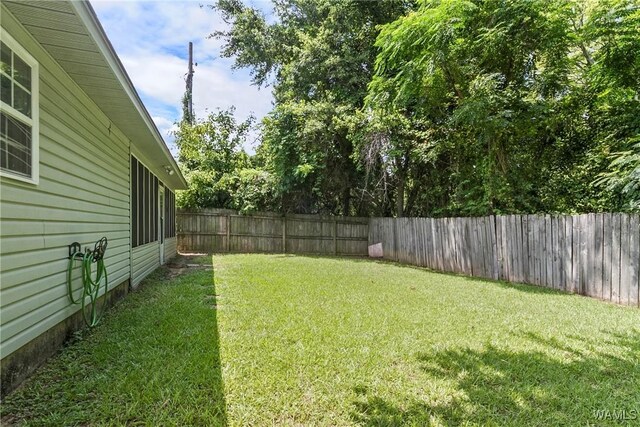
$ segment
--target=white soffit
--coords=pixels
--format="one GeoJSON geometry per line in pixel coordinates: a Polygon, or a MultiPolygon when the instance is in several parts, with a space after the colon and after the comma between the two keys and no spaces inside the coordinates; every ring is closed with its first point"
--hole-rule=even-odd
{"type": "Polygon", "coordinates": [[[143,104],[98,20],[93,8],[87,1],[22,1],[2,0],[3,4],[48,52],[111,120],[132,142],[161,180],[174,189],[186,189],[186,182],[157,128],[143,104]],[[174,173],[169,176],[164,167],[168,166],[174,173]]]}

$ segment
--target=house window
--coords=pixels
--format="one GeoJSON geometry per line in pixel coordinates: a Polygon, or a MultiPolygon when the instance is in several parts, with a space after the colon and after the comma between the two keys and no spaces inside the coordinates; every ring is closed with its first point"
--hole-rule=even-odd
{"type": "Polygon", "coordinates": [[[38,183],[38,63],[2,28],[3,37],[0,43],[0,175],[32,183],[38,183]]]}
{"type": "Polygon", "coordinates": [[[158,239],[158,207],[159,203],[158,196],[158,190],[159,182],[158,178],[154,175],[139,161],[135,157],[131,156],[131,236],[132,247],[136,247],[159,240],[158,239]]]}
{"type": "Polygon", "coordinates": [[[164,197],[165,201],[165,210],[164,219],[165,217],[164,229],[165,237],[168,238],[175,237],[175,195],[172,191],[165,187],[165,193],[164,197]]]}

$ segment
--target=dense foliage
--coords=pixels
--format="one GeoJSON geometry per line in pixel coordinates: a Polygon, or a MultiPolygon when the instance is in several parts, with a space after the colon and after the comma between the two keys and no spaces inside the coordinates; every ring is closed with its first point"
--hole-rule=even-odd
{"type": "Polygon", "coordinates": [[[239,0],[220,0],[216,6],[230,26],[230,31],[215,33],[227,42],[222,55],[236,58],[236,66],[251,68],[256,85],[272,83],[276,107],[263,122],[261,153],[266,161],[266,166],[277,179],[277,190],[282,196],[282,210],[299,212],[368,213],[368,205],[361,200],[361,190],[364,176],[354,155],[354,141],[349,132],[362,107],[372,75],[377,49],[374,45],[379,30],[376,26],[393,21],[408,10],[407,1],[387,0],[377,2],[318,0],[277,0],[273,1],[276,23],[268,24],[258,10],[244,6],[239,0]]]}
{"type": "MultiPolygon", "coordinates": [[[[219,0],[215,6],[229,25],[229,30],[212,34],[224,41],[223,55],[234,59],[237,67],[249,67],[256,85],[273,85],[275,107],[262,123],[256,166],[232,163],[189,173],[224,175],[231,164],[234,170],[254,169],[242,192],[235,190],[208,199],[211,206],[243,206],[245,201],[235,201],[235,193],[267,194],[253,188],[253,182],[270,195],[250,198],[251,209],[275,208],[285,211],[369,215],[479,215],[491,213],[616,211],[640,208],[640,6],[637,0],[467,0],[378,1],[340,0],[273,0],[274,18],[267,19],[260,11],[235,0],[219,0]]],[[[218,192],[215,185],[203,192],[218,192]]]]}
{"type": "Polygon", "coordinates": [[[189,189],[178,193],[177,205],[184,208],[204,208],[209,207],[235,209],[244,212],[251,212],[261,208],[270,208],[273,204],[273,179],[270,173],[261,168],[257,157],[249,157],[244,150],[254,119],[250,118],[239,124],[234,117],[234,108],[209,114],[207,118],[198,120],[192,125],[184,119],[175,134],[179,152],[179,161],[189,185],[189,189]]]}
{"type": "Polygon", "coordinates": [[[638,90],[640,86],[640,11],[637,3],[630,1],[570,2],[565,0],[469,1],[444,0],[437,2],[423,2],[417,10],[383,28],[376,43],[380,50],[367,101],[372,123],[399,114],[414,134],[409,138],[387,126],[382,128],[387,142],[379,152],[389,161],[405,156],[414,163],[405,176],[409,194],[416,187],[419,200],[412,206],[417,214],[474,214],[516,212],[552,212],[618,210],[637,199],[637,180],[628,154],[640,130],[638,90]],[[612,168],[610,156],[615,152],[618,157],[612,168]]]}

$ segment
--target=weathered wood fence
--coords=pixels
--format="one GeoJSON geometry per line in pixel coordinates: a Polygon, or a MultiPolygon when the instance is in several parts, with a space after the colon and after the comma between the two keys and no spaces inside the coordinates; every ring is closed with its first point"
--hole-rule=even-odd
{"type": "Polygon", "coordinates": [[[384,258],[442,271],[513,282],[528,283],[585,295],[628,305],[639,305],[640,247],[640,219],[638,214],[587,214],[574,216],[536,215],[520,215],[467,218],[371,218],[369,226],[369,244],[382,243],[384,258]]]}
{"type": "Polygon", "coordinates": [[[176,220],[179,252],[197,252],[216,253],[225,252],[248,253],[254,252],[308,254],[320,254],[346,256],[367,256],[369,218],[340,217],[312,215],[288,215],[284,216],[273,214],[239,215],[233,211],[215,210],[200,210],[202,211],[177,212],[176,220]]]}
{"type": "Polygon", "coordinates": [[[193,212],[178,212],[176,220],[179,252],[253,252],[366,256],[368,245],[381,243],[385,259],[426,267],[436,270],[492,279],[532,284],[581,294],[623,304],[640,306],[640,216],[636,214],[536,215],[519,215],[466,218],[359,218],[310,215],[279,215],[273,214],[239,215],[234,211],[202,210],[193,212]]]}

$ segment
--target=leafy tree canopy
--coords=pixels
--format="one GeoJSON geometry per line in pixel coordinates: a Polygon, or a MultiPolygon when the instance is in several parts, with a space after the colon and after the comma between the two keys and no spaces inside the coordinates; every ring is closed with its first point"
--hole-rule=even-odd
{"type": "Polygon", "coordinates": [[[379,25],[393,21],[407,11],[412,2],[397,0],[384,0],[373,2],[354,0],[274,0],[275,23],[268,23],[260,11],[244,5],[240,0],[219,0],[215,6],[230,25],[230,30],[213,34],[226,42],[222,55],[235,58],[236,67],[249,67],[256,85],[273,84],[275,108],[265,120],[262,135],[262,149],[269,169],[275,176],[283,210],[300,212],[367,213],[367,207],[362,201],[362,174],[354,157],[354,142],[349,132],[363,104],[371,77],[377,50],[374,45],[379,25]]]}
{"type": "Polygon", "coordinates": [[[235,109],[219,110],[208,115],[206,119],[198,120],[192,125],[185,121],[181,123],[175,135],[179,153],[179,162],[189,185],[189,189],[178,194],[177,203],[180,208],[204,208],[209,207],[235,209],[244,212],[250,212],[271,207],[272,199],[273,178],[268,172],[256,168],[258,159],[250,157],[242,148],[247,144],[254,120],[252,116],[239,124],[234,116],[235,109]]]}
{"type": "Polygon", "coordinates": [[[186,204],[255,209],[271,208],[289,212],[315,212],[368,215],[482,215],[494,213],[567,213],[640,209],[640,4],[635,0],[410,0],[273,0],[273,20],[239,0],[217,0],[216,7],[230,27],[211,36],[224,40],[223,55],[235,59],[235,67],[248,68],[256,85],[272,87],[276,104],[260,126],[261,141],[254,158],[239,150],[250,124],[236,124],[231,115],[220,112],[195,125],[180,128],[181,161],[191,181],[199,183],[183,197],[186,204]]]}

